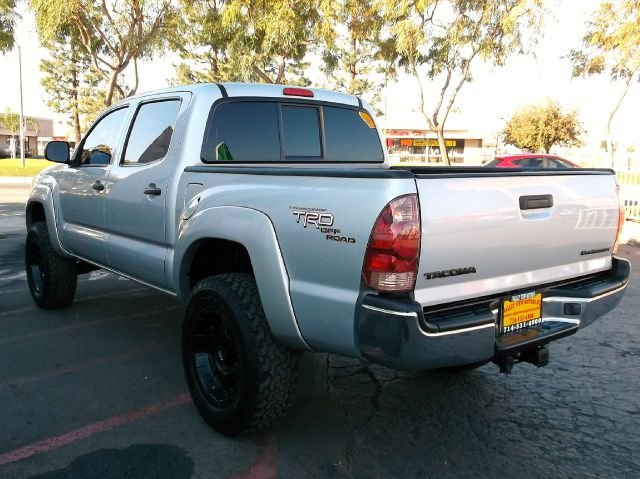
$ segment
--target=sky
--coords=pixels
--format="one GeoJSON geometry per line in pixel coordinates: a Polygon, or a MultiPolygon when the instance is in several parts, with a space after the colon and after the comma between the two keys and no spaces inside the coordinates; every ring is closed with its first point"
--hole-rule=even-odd
{"type": "MultiPolygon", "coordinates": [[[[613,83],[605,76],[582,79],[571,79],[571,64],[566,56],[572,48],[578,47],[589,15],[599,4],[599,0],[546,0],[550,14],[545,21],[544,34],[534,55],[511,57],[503,68],[493,68],[478,62],[473,69],[474,81],[463,87],[456,105],[458,112],[449,117],[450,126],[458,125],[490,138],[518,108],[550,98],[557,100],[565,109],[576,108],[587,132],[585,140],[589,143],[599,143],[602,138],[608,115],[621,90],[621,85],[613,83]]],[[[40,83],[39,61],[47,55],[47,51],[39,47],[33,16],[25,10],[17,26],[17,40],[22,53],[24,115],[64,119],[50,111],[45,102],[46,94],[40,83]]],[[[386,90],[388,124],[417,108],[418,88],[412,77],[400,76],[397,81],[389,83],[386,90]]],[[[10,108],[15,111],[19,110],[18,54],[15,50],[0,56],[0,111],[10,108]]],[[[626,142],[635,142],[640,150],[636,117],[640,101],[640,85],[634,85],[618,113],[613,126],[616,135],[626,142]]],[[[174,73],[172,63],[177,60],[169,54],[155,58],[151,62],[141,65],[139,93],[167,86],[174,73]]],[[[427,85],[427,104],[430,91],[437,91],[438,85],[427,85]]]]}

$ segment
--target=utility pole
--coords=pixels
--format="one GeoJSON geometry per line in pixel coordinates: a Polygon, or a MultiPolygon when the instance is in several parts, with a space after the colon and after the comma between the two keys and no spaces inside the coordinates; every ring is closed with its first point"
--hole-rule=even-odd
{"type": "Polygon", "coordinates": [[[24,169],[25,166],[24,138],[24,124],[23,101],[22,76],[21,53],[21,47],[18,46],[19,67],[20,105],[20,150],[21,164],[24,169]]]}

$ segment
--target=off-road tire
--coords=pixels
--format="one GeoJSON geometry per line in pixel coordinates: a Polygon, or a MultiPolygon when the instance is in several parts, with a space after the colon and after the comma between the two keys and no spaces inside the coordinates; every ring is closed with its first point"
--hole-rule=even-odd
{"type": "Polygon", "coordinates": [[[217,431],[228,436],[267,429],[284,416],[293,403],[297,381],[297,369],[298,355],[277,341],[272,334],[263,310],[255,281],[251,275],[239,273],[212,276],[201,280],[193,290],[185,311],[182,335],[182,347],[183,361],[187,382],[195,405],[206,422],[217,431]],[[223,358],[219,368],[217,358],[223,358]],[[224,375],[231,370],[238,373],[224,375]],[[212,331],[208,337],[203,331],[212,331]],[[208,379],[210,387],[204,386],[208,379]]]}
{"type": "Polygon", "coordinates": [[[66,307],[73,302],[77,286],[77,266],[74,260],[65,258],[57,254],[52,245],[46,223],[42,222],[35,222],[29,228],[25,245],[25,266],[29,289],[33,299],[37,306],[43,309],[57,309],[66,307]]]}

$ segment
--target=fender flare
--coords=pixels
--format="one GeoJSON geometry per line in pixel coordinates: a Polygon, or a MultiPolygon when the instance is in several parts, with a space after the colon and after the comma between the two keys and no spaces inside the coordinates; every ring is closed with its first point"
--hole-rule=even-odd
{"type": "Polygon", "coordinates": [[[216,206],[199,211],[189,219],[180,221],[175,249],[170,252],[166,262],[168,279],[172,277],[178,296],[185,300],[191,295],[187,274],[199,242],[208,239],[219,239],[232,241],[243,245],[249,254],[261,301],[268,322],[274,336],[288,346],[296,349],[311,350],[301,334],[290,297],[290,285],[288,273],[281,252],[273,224],[267,215],[255,209],[233,206],[216,206]]]}
{"type": "Polygon", "coordinates": [[[51,243],[56,253],[64,257],[72,258],[73,256],[66,251],[62,245],[58,232],[58,225],[56,212],[54,203],[52,186],[44,182],[34,183],[34,184],[26,204],[25,213],[26,228],[28,229],[32,223],[29,211],[34,204],[40,204],[44,210],[48,233],[50,237],[51,243]]]}

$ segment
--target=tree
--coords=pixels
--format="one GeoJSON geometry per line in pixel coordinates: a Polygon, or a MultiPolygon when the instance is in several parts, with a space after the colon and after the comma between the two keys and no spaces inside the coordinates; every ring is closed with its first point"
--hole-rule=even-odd
{"type": "Polygon", "coordinates": [[[372,75],[382,68],[379,55],[381,48],[381,33],[384,23],[378,2],[369,0],[342,0],[322,3],[324,47],[322,53],[324,71],[331,83],[331,88],[344,91],[354,95],[364,96],[370,101],[375,101],[383,83],[374,81],[372,75]]]}
{"type": "Polygon", "coordinates": [[[582,144],[580,138],[583,133],[582,125],[578,119],[578,114],[575,110],[564,113],[558,103],[550,100],[541,105],[530,105],[516,112],[507,122],[503,134],[505,143],[513,145],[519,148],[533,152],[543,152],[548,154],[551,148],[556,145],[565,147],[578,146],[582,144]]]}
{"type": "Polygon", "coordinates": [[[604,1],[588,23],[586,32],[583,38],[582,49],[573,49],[570,54],[573,65],[573,77],[603,74],[608,74],[613,81],[622,83],[622,90],[610,112],[606,126],[606,133],[607,149],[611,155],[611,166],[614,161],[614,150],[611,135],[611,126],[614,118],[629,90],[632,83],[640,83],[640,0],[620,0],[615,2],[609,1],[604,1]]]}
{"type": "Polygon", "coordinates": [[[50,58],[42,60],[40,64],[40,69],[44,74],[41,82],[49,96],[47,104],[53,111],[68,115],[70,125],[73,131],[76,144],[80,141],[81,133],[87,122],[92,120],[99,110],[103,108],[104,98],[99,92],[103,90],[104,83],[91,68],[91,59],[82,46],[78,39],[74,28],[61,30],[55,38],[48,41],[42,45],[50,52],[50,58]]]}
{"type": "Polygon", "coordinates": [[[224,10],[222,16],[222,26],[235,32],[228,46],[228,57],[231,61],[230,68],[244,81],[255,81],[267,83],[286,83],[308,84],[303,74],[306,65],[304,58],[310,46],[315,41],[319,15],[316,2],[312,0],[230,0],[224,10]]]}
{"type": "Polygon", "coordinates": [[[28,0],[36,16],[36,21],[40,36],[45,41],[54,39],[59,30],[71,26],[76,30],[82,46],[91,59],[93,70],[106,81],[105,107],[111,105],[115,99],[122,98],[135,93],[138,87],[138,61],[163,48],[169,33],[175,25],[176,11],[171,0],[127,0],[123,2],[100,0],[28,0]],[[131,64],[133,68],[134,82],[129,89],[123,84],[122,75],[131,64]]]}
{"type": "Polygon", "coordinates": [[[223,17],[224,12],[228,5],[228,0],[181,0],[180,5],[182,23],[177,30],[178,35],[171,39],[170,44],[178,53],[183,61],[175,66],[178,84],[193,83],[233,81],[241,80],[240,75],[231,67],[228,52],[228,46],[239,33],[236,25],[225,24],[223,17]]]}
{"type": "MultiPolygon", "coordinates": [[[[9,131],[15,143],[20,133],[20,115],[7,108],[4,113],[0,114],[0,124],[9,131]]],[[[25,128],[31,128],[32,130],[39,131],[39,124],[35,118],[25,116],[23,119],[25,128]]]]}
{"type": "Polygon", "coordinates": [[[472,66],[479,61],[501,67],[511,54],[523,51],[528,43],[534,41],[541,24],[542,12],[542,0],[427,0],[412,2],[401,0],[383,0],[385,18],[390,24],[390,36],[386,40],[384,51],[388,59],[395,67],[404,69],[416,79],[419,87],[419,110],[429,127],[436,132],[443,161],[449,163],[444,137],[444,129],[449,114],[462,87],[472,80],[472,66]],[[424,79],[431,80],[436,91],[430,93],[424,79]],[[434,103],[427,107],[425,97],[433,99],[434,103]]]}
{"type": "Polygon", "coordinates": [[[16,15],[15,10],[15,0],[0,0],[0,53],[6,52],[12,49],[14,45],[14,28],[16,15]]]}

